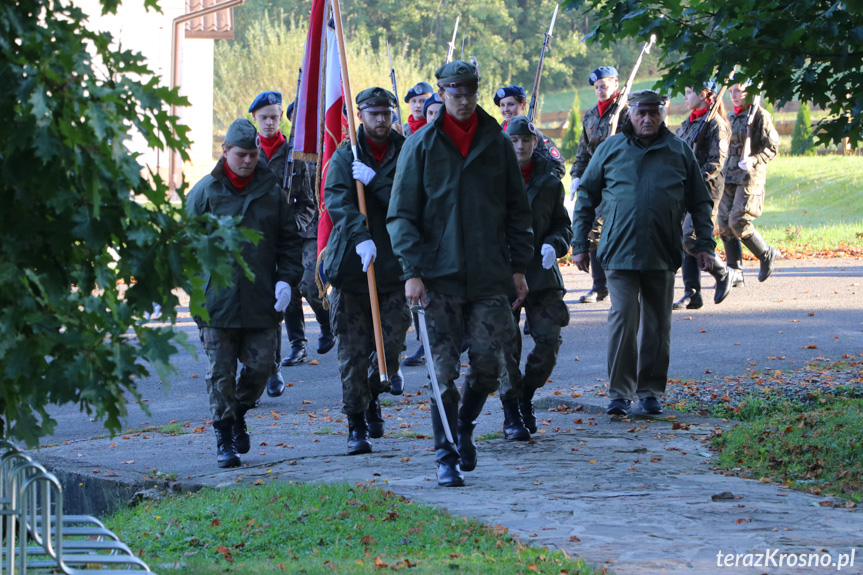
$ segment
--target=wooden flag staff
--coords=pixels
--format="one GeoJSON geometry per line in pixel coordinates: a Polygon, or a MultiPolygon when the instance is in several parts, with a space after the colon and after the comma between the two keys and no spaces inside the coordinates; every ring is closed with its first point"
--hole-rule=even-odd
{"type": "MultiPolygon", "coordinates": [[[[333,9],[338,44],[342,83],[346,108],[350,142],[354,160],[358,160],[357,145],[357,140],[353,107],[353,101],[348,70],[339,0],[331,0],[333,9]]],[[[370,262],[367,273],[376,351],[381,382],[386,383],[388,379],[384,349],[379,304],[374,269],[374,262],[370,262]]],[[[368,228],[368,217],[363,184],[359,180],[355,180],[360,212],[366,217],[366,225],[368,228]]]]}

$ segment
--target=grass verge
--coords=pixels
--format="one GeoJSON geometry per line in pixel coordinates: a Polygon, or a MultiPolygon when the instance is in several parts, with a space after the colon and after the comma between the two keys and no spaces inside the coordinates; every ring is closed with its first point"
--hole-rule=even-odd
{"type": "Polygon", "coordinates": [[[863,398],[859,397],[859,390],[849,390],[846,396],[840,388],[839,395],[818,396],[807,402],[782,400],[775,397],[753,396],[740,403],[730,415],[745,421],[713,438],[713,446],[719,450],[719,465],[723,468],[736,471],[743,476],[768,479],[796,489],[819,495],[833,495],[855,504],[863,503],[863,398]]]}
{"type": "Polygon", "coordinates": [[[108,526],[160,573],[181,572],[185,574],[248,573],[360,574],[407,570],[412,574],[453,573],[541,573],[590,575],[603,572],[570,559],[563,553],[525,546],[502,527],[490,527],[419,504],[366,484],[292,484],[274,483],[204,491],[165,499],[119,512],[108,520],[108,526]]]}

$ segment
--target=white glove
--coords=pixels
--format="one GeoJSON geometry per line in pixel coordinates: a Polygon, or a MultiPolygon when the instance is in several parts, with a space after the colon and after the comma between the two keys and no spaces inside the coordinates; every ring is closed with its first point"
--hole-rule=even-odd
{"type": "Polygon", "coordinates": [[[376,246],[373,240],[366,240],[356,245],[356,252],[361,258],[363,272],[367,272],[369,266],[376,258],[377,253],[376,250],[376,246]]]}
{"type": "Polygon", "coordinates": [[[291,292],[291,288],[289,284],[283,281],[276,281],[275,292],[276,302],[274,306],[274,309],[279,312],[283,312],[288,306],[290,302],[292,293],[291,292]]]}
{"type": "Polygon", "coordinates": [[[570,192],[570,200],[572,200],[576,197],[577,193],[577,190],[580,182],[580,178],[577,177],[572,179],[571,183],[570,192]]]}
{"type": "Polygon", "coordinates": [[[556,254],[554,248],[548,244],[544,244],[541,246],[542,266],[545,269],[551,269],[556,259],[556,254]]]}
{"type": "Polygon", "coordinates": [[[755,166],[756,160],[753,156],[748,156],[745,158],[741,159],[738,165],[739,168],[748,171],[752,169],[755,166]]]}
{"type": "Polygon", "coordinates": [[[373,179],[376,174],[374,170],[360,161],[355,159],[352,164],[352,171],[354,179],[359,181],[366,185],[373,179]]]}

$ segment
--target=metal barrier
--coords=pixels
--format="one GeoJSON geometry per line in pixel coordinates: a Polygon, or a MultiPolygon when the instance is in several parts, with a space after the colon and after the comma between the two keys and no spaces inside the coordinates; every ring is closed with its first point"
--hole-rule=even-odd
{"type": "Polygon", "coordinates": [[[84,515],[63,515],[63,488],[56,477],[11,443],[0,440],[0,517],[3,521],[3,539],[0,575],[8,575],[44,572],[58,572],[70,575],[102,573],[139,575],[150,571],[149,567],[95,517],[84,515]]]}

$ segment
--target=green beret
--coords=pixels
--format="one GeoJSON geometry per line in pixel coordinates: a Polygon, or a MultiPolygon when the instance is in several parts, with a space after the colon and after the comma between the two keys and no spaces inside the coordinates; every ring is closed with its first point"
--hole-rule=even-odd
{"type": "Polygon", "coordinates": [[[384,107],[393,108],[396,104],[396,99],[394,95],[386,89],[379,87],[374,87],[363,90],[356,96],[356,103],[360,111],[371,107],[384,107]]]}
{"type": "Polygon", "coordinates": [[[508,120],[506,127],[506,134],[509,136],[524,136],[531,135],[536,136],[536,130],[533,124],[524,116],[517,116],[508,120]]]}
{"type": "Polygon", "coordinates": [[[236,119],[230,126],[225,137],[225,142],[243,149],[247,149],[251,150],[256,148],[256,143],[257,131],[253,124],[248,119],[236,119]]]}
{"type": "Polygon", "coordinates": [[[628,99],[628,105],[633,108],[652,109],[660,108],[665,106],[667,102],[667,97],[660,96],[657,92],[650,90],[639,90],[629,94],[628,99]]]}
{"type": "Polygon", "coordinates": [[[472,83],[477,83],[481,78],[476,67],[468,62],[456,60],[439,67],[435,73],[438,86],[443,88],[472,83]]]}

